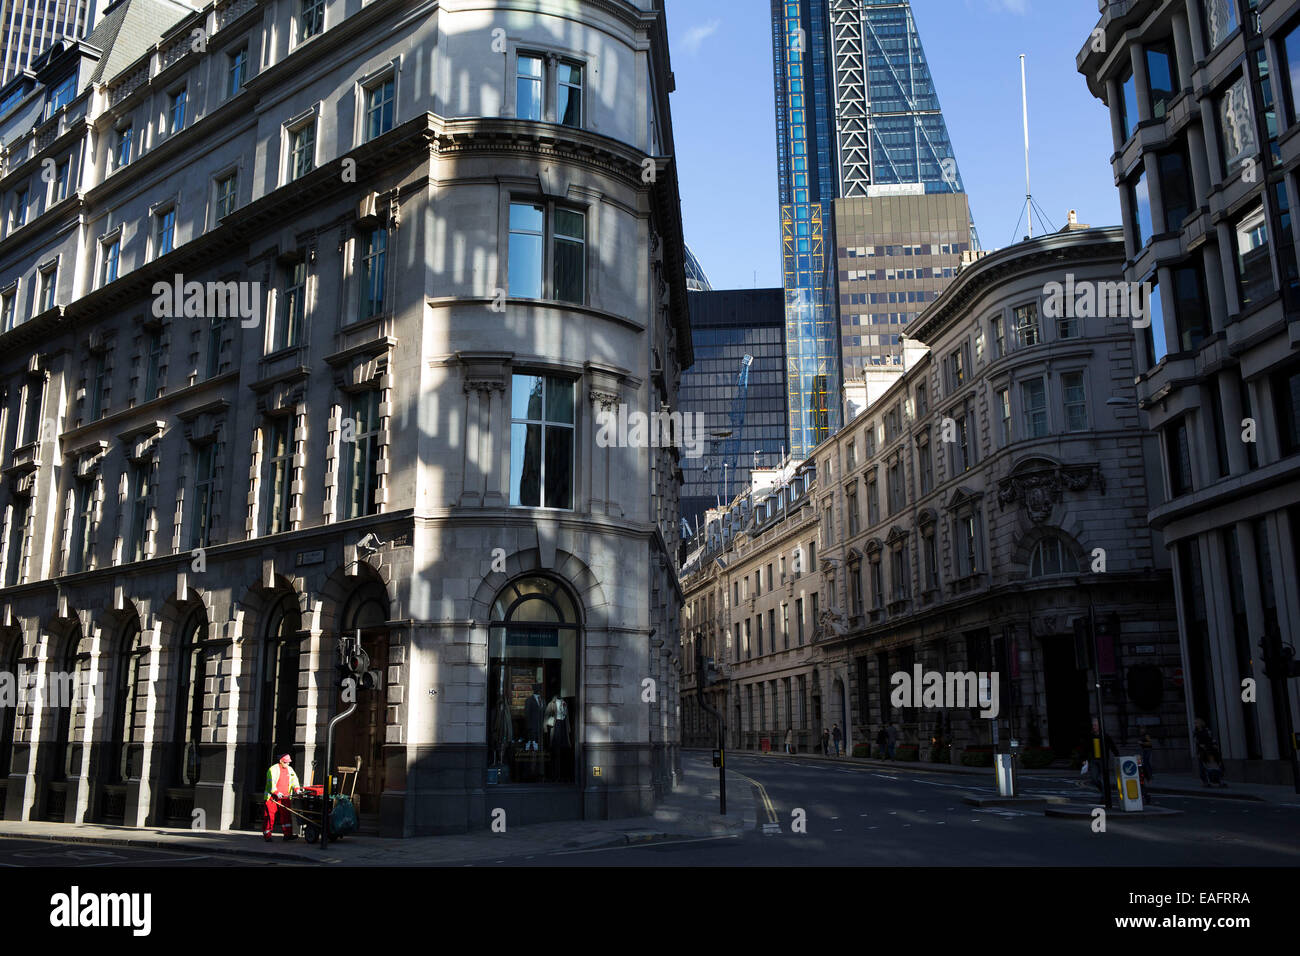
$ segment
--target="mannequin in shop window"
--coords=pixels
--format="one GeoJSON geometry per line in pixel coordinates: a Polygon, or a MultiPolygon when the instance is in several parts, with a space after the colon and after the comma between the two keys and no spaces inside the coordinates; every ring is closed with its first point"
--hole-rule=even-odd
{"type": "Polygon", "coordinates": [[[551,757],[551,779],[556,780],[562,779],[566,772],[567,755],[572,750],[572,733],[567,702],[558,694],[554,694],[546,707],[546,728],[548,747],[551,757]]]}
{"type": "Polygon", "coordinates": [[[545,707],[541,694],[542,686],[539,682],[533,685],[533,692],[526,702],[525,709],[526,740],[525,749],[536,751],[540,749],[540,743],[543,739],[543,726],[545,707]]]}

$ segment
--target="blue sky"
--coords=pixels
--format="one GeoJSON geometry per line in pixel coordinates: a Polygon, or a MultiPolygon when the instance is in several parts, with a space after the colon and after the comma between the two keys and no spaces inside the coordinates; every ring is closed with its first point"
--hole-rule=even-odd
{"type": "MultiPolygon", "coordinates": [[[[1025,223],[1015,224],[1024,207],[1023,131],[1021,125],[1019,54],[1027,54],[1033,197],[1055,227],[1063,226],[1069,209],[1076,209],[1080,221],[1096,226],[1120,223],[1119,200],[1108,161],[1112,150],[1107,109],[1089,94],[1084,78],[1076,70],[1075,57],[1097,22],[1096,4],[1086,0],[913,0],[912,6],[983,245],[990,249],[1005,246],[1025,235],[1025,223]]],[[[769,0],[666,0],[675,83],[672,107],[686,235],[716,289],[780,286],[780,247],[776,192],[775,133],[769,0]]]]}

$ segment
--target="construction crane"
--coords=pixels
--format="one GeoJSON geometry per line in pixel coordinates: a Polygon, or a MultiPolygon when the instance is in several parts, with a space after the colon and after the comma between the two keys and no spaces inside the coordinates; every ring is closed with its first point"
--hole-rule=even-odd
{"type": "Polygon", "coordinates": [[[742,356],[735,392],[733,396],[728,428],[715,430],[711,433],[714,438],[722,441],[722,465],[718,479],[720,503],[723,508],[730,502],[730,484],[736,470],[745,417],[749,368],[753,361],[753,356],[747,353],[742,356]]]}

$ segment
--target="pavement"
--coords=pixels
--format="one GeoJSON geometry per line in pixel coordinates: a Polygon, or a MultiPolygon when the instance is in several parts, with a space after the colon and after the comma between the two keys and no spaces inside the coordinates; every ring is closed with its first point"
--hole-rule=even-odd
{"type": "MultiPolygon", "coordinates": [[[[219,855],[231,865],[429,866],[486,863],[554,864],[567,858],[573,866],[614,859],[608,852],[657,847],[686,849],[705,857],[720,850],[720,841],[781,835],[790,827],[789,808],[808,801],[798,796],[782,799],[778,791],[815,794],[830,781],[844,781],[844,812],[865,815],[858,801],[884,799],[877,791],[904,788],[888,798],[890,809],[907,807],[907,800],[942,791],[952,795],[948,803],[976,805],[975,813],[1001,813],[1005,818],[1090,816],[1099,799],[1075,772],[1059,768],[1018,772],[1018,798],[998,798],[991,769],[861,758],[728,752],[728,816],[718,814],[717,771],[710,766],[709,751],[685,751],[679,785],[661,801],[652,815],[618,820],[569,821],[508,827],[504,832],[483,831],[396,840],[360,835],[332,843],[326,850],[299,840],[264,842],[259,832],[120,827],[94,824],[0,821],[0,854],[20,841],[62,845],[61,853],[78,859],[94,848],[119,848],[132,854],[219,855]],[[864,777],[855,784],[835,775],[843,773],[864,777]]],[[[1289,787],[1233,784],[1228,788],[1205,788],[1193,774],[1161,774],[1153,791],[1159,805],[1139,814],[1112,813],[1130,823],[1152,822],[1185,812],[1165,806],[1165,796],[1182,807],[1258,808],[1293,815],[1300,799],[1289,787]]],[[[40,865],[38,855],[23,851],[19,865],[40,865]]],[[[874,815],[880,807],[863,804],[874,815]]],[[[827,809],[828,821],[840,812],[827,809]]]]}
{"type": "Polygon", "coordinates": [[[45,841],[59,844],[236,856],[251,865],[266,863],[369,866],[412,866],[449,865],[506,858],[521,858],[668,842],[729,837],[757,828],[756,802],[750,799],[741,780],[733,782],[728,816],[718,814],[717,771],[694,764],[687,766],[677,788],[662,800],[652,815],[614,820],[568,821],[509,827],[502,833],[488,831],[399,839],[387,839],[363,835],[332,842],[325,850],[300,838],[287,842],[278,833],[268,844],[257,831],[210,831],[157,827],[141,828],[92,824],[65,824],[37,821],[0,821],[0,840],[45,841]]]}

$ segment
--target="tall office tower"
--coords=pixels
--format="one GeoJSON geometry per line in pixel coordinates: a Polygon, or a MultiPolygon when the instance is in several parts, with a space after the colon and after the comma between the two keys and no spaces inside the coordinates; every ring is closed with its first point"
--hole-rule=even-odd
{"type": "MultiPolygon", "coordinates": [[[[732,496],[749,488],[751,468],[779,466],[786,446],[785,358],[783,347],[783,297],[781,289],[736,290],[688,292],[695,364],[683,371],[678,393],[681,412],[703,414],[705,444],[700,455],[684,454],[680,461],[682,471],[681,516],[694,526],[719,499],[721,481],[727,481],[732,496]],[[746,353],[752,356],[744,400],[745,414],[734,463],[728,460],[725,478],[722,474],[725,441],[713,436],[732,429],[731,416],[742,358],[746,353]]],[[[687,289],[692,283],[688,254],[687,289]]]]}
{"type": "Polygon", "coordinates": [[[868,367],[902,372],[901,330],[937,292],[927,280],[952,278],[963,252],[978,244],[968,211],[959,237],[950,236],[953,204],[928,198],[965,192],[909,2],[900,0],[773,0],[778,149],[789,379],[790,435],[792,453],[803,454],[840,425],[840,381],[861,378],[868,367]],[[877,256],[914,256],[918,248],[930,248],[926,261],[874,262],[870,271],[844,261],[883,247],[877,256]],[[841,199],[857,200],[842,212],[835,209],[841,199]],[[869,280],[870,288],[846,285],[869,280]],[[876,304],[877,309],[844,308],[876,304]]]}
{"type": "Polygon", "coordinates": [[[0,0],[0,87],[8,83],[20,71],[30,69],[33,61],[59,36],[84,37],[93,27],[96,17],[97,0],[0,0]]]}

